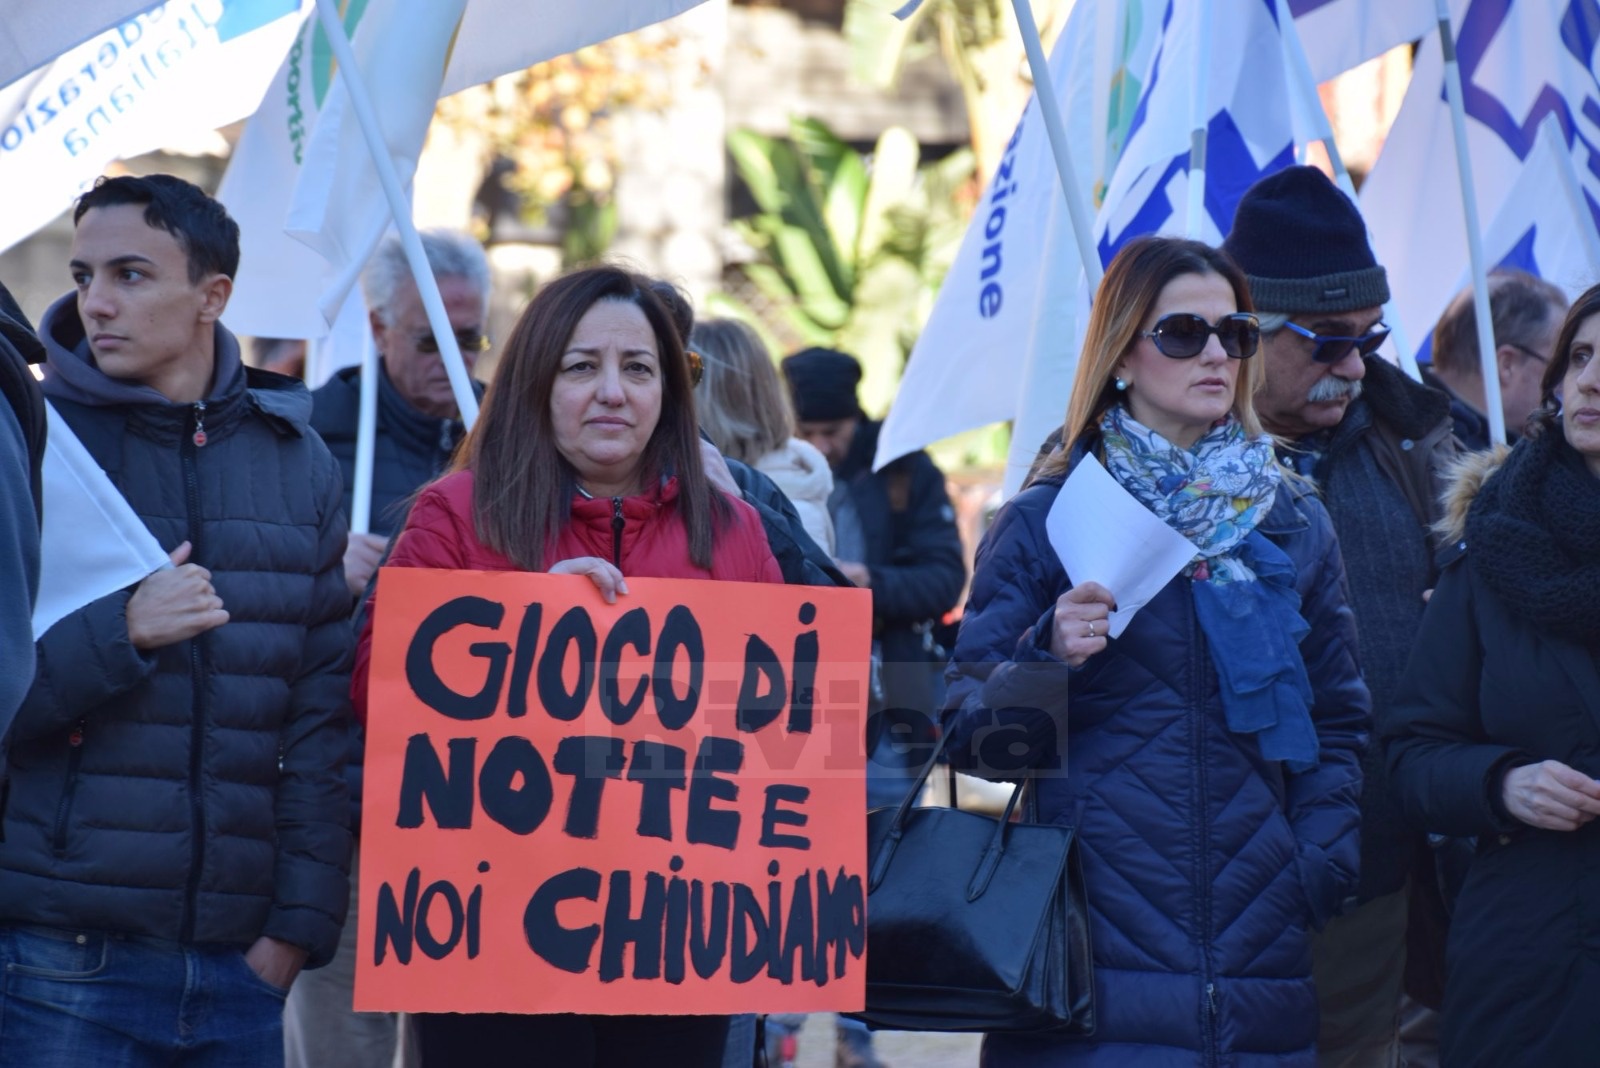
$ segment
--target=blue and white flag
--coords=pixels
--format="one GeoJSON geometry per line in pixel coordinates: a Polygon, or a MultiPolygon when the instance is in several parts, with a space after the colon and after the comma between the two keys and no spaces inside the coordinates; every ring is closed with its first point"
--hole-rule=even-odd
{"type": "MultiPolygon", "coordinates": [[[[1591,280],[1580,268],[1557,266],[1570,261],[1551,244],[1562,228],[1578,225],[1567,198],[1534,189],[1541,181],[1538,147],[1541,123],[1554,119],[1593,226],[1600,217],[1600,80],[1596,73],[1596,48],[1600,38],[1600,0],[1452,0],[1451,9],[1463,84],[1468,145],[1488,264],[1506,262],[1535,271],[1569,290],[1591,280]],[[1508,248],[1496,248],[1496,228],[1515,232],[1508,248]]],[[[1411,86],[1380,158],[1362,190],[1361,205],[1373,233],[1378,260],[1387,268],[1401,327],[1418,348],[1461,284],[1469,257],[1449,109],[1443,93],[1443,65],[1437,32],[1423,42],[1411,86]]]]}
{"type": "MultiPolygon", "coordinates": [[[[1279,0],[1078,0],[1049,62],[1073,151],[1079,186],[1094,196],[1094,238],[1104,265],[1125,242],[1143,233],[1184,233],[1191,133],[1197,119],[1208,131],[1205,211],[1197,236],[1217,244],[1230,227],[1236,203],[1253,181],[1294,161],[1295,146],[1322,137],[1326,122],[1312,88],[1293,76],[1290,43],[1279,30],[1279,0]]],[[[1030,99],[919,339],[880,437],[877,465],[960,431],[1007,419],[1016,421],[1009,485],[1013,485],[1044,432],[1064,417],[1087,307],[1077,249],[1036,101],[1030,99]]],[[[1400,41],[1397,28],[1356,34],[1373,16],[1381,0],[1331,0],[1315,8],[1322,33],[1351,31],[1363,41],[1345,53],[1356,63],[1400,41]],[[1351,26],[1330,24],[1336,15],[1351,26]]],[[[1428,0],[1394,0],[1415,21],[1414,7],[1428,0]]],[[[1334,62],[1320,52],[1310,60],[1314,69],[1334,62]]]]}
{"type": "MultiPolygon", "coordinates": [[[[1519,269],[1551,282],[1564,291],[1570,301],[1600,280],[1600,235],[1556,119],[1548,115],[1518,177],[1496,217],[1484,228],[1483,244],[1487,266],[1519,269]]],[[[1462,265],[1452,295],[1470,286],[1470,270],[1462,265]]],[[[1431,353],[1431,336],[1421,338],[1418,360],[1426,363],[1431,353]]]]}
{"type": "MultiPolygon", "coordinates": [[[[1012,419],[1025,404],[1030,367],[1051,375],[1063,414],[1075,359],[1081,267],[1061,186],[1036,98],[1030,97],[974,216],[913,351],[880,435],[875,464],[879,466],[957,432],[1012,419]]],[[[1078,187],[1099,202],[1121,153],[1156,43],[1159,22],[1145,13],[1153,0],[1079,0],[1050,55],[1049,67],[1073,151],[1078,187]]]]}
{"type": "Polygon", "coordinates": [[[1203,2],[1168,0],[1159,42],[1126,145],[1095,223],[1095,239],[1104,265],[1133,237],[1153,233],[1184,234],[1217,245],[1231,227],[1234,211],[1245,190],[1260,178],[1295,162],[1296,133],[1290,99],[1295,88],[1288,75],[1275,5],[1269,0],[1209,0],[1203,2]],[[1188,233],[1185,207],[1190,175],[1191,131],[1203,122],[1206,129],[1204,210],[1197,229],[1188,233]]]}

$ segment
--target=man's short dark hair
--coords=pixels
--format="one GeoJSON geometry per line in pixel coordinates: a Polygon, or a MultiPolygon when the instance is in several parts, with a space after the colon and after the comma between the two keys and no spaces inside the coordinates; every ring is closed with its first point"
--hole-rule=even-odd
{"type": "Polygon", "coordinates": [[[170,232],[187,254],[189,281],[196,284],[207,275],[219,273],[232,279],[237,271],[240,254],[240,229],[222,204],[191,183],[171,175],[156,174],[147,176],[103,177],[78,199],[73,217],[75,227],[89,209],[129,204],[144,206],[144,220],[149,226],[170,232]]]}
{"type": "MultiPolygon", "coordinates": [[[[1560,321],[1567,308],[1567,298],[1559,287],[1527,272],[1511,268],[1498,268],[1488,273],[1493,338],[1495,344],[1531,347],[1547,335],[1552,325],[1560,321]]],[[[1473,378],[1482,376],[1477,334],[1473,292],[1470,286],[1455,297],[1434,328],[1431,347],[1433,364],[1441,372],[1473,378]]]]}

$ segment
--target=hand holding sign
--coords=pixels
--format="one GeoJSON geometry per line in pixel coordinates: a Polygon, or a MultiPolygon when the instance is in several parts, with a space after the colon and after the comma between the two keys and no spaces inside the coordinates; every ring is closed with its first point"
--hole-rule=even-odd
{"type": "Polygon", "coordinates": [[[548,574],[573,574],[587,576],[601,593],[607,604],[615,604],[617,593],[628,594],[628,588],[626,582],[619,569],[610,563],[597,557],[579,557],[558,562],[549,568],[548,574]]]}
{"type": "Polygon", "coordinates": [[[228,622],[229,615],[212,586],[210,571],[188,561],[192,543],[185,541],[169,554],[173,568],[156,571],[141,581],[127,604],[126,619],[130,640],[137,649],[148,651],[189,639],[228,622]]]}

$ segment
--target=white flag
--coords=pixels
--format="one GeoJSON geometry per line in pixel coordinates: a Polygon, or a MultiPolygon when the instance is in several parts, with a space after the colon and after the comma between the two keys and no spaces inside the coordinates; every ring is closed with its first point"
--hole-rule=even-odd
{"type": "MultiPolygon", "coordinates": [[[[301,187],[302,171],[313,166],[312,144],[324,110],[336,99],[332,60],[318,22],[309,19],[242,136],[218,195],[241,225],[242,263],[228,317],[233,327],[258,336],[317,337],[327,332],[330,319],[321,309],[337,309],[369,250],[370,215],[389,215],[353,115],[345,115],[327,160],[358,160],[351,167],[301,187]],[[330,261],[284,234],[292,197],[298,189],[297,230],[317,233],[318,248],[338,259],[330,261]],[[361,221],[322,207],[311,191],[326,187],[331,204],[356,205],[361,221]],[[311,222],[320,213],[328,226],[311,222]]],[[[684,12],[704,0],[608,0],[604,5],[573,0],[467,0],[452,46],[446,25],[463,0],[447,0],[437,5],[404,4],[406,19],[397,21],[398,0],[370,0],[363,9],[353,5],[345,23],[359,58],[380,50],[399,59],[361,59],[361,64],[403,176],[415,171],[416,149],[403,159],[396,141],[411,138],[431,120],[436,98],[684,12]],[[437,70],[421,71],[448,45],[448,63],[441,86],[437,70]]]]}
{"type": "MultiPolygon", "coordinates": [[[[1509,212],[1549,207],[1564,212],[1565,197],[1550,205],[1510,204],[1530,194],[1514,192],[1535,159],[1539,126],[1551,116],[1558,124],[1592,216],[1600,220],[1600,83],[1594,67],[1600,7],[1594,0],[1453,0],[1451,7],[1464,90],[1468,147],[1472,163],[1479,219],[1488,224],[1509,212]]],[[[1376,257],[1387,270],[1401,327],[1417,348],[1460,286],[1468,255],[1449,110],[1443,94],[1443,64],[1437,32],[1423,42],[1410,88],[1381,156],[1361,192],[1361,206],[1374,235],[1376,257]]],[[[1506,254],[1485,246],[1490,266],[1506,254]]]]}
{"type": "MultiPolygon", "coordinates": [[[[318,309],[331,326],[366,262],[391,222],[391,211],[377,177],[368,145],[357,121],[344,78],[340,76],[320,112],[305,153],[305,161],[292,198],[285,228],[290,235],[315,250],[333,268],[318,309]]],[[[378,115],[385,145],[403,186],[409,187],[440,93],[450,49],[467,0],[436,0],[426,5],[403,4],[400,0],[378,0],[368,4],[353,44],[356,61],[378,115]]]]}
{"type": "MultiPolygon", "coordinates": [[[[1041,372],[1052,367],[1070,387],[1081,268],[1061,187],[1036,100],[1030,97],[915,345],[879,438],[875,467],[960,431],[1014,418],[1026,369],[1035,360],[1041,372]]],[[[1159,22],[1142,14],[1143,0],[1079,0],[1051,54],[1049,67],[1073,149],[1078,185],[1098,197],[1117,162],[1155,44],[1159,22]]],[[[1064,414],[1067,393],[1058,398],[1064,414]]]]}
{"type": "Polygon", "coordinates": [[[35,641],[62,618],[85,605],[142,580],[147,575],[170,564],[169,557],[57,411],[47,401],[48,441],[42,468],[43,526],[41,536],[40,584],[32,618],[35,641]]]}
{"type": "Polygon", "coordinates": [[[1436,26],[1436,13],[1432,0],[1288,0],[1288,6],[1305,47],[1314,77],[1321,82],[1376,57],[1397,46],[1421,39],[1436,26]]]}
{"type": "MultiPolygon", "coordinates": [[[[111,163],[238,120],[254,111],[292,39],[301,0],[171,0],[134,17],[68,51],[53,63],[0,90],[0,187],[5,193],[5,210],[0,212],[0,250],[20,241],[58,215],[111,163]]],[[[73,21],[58,9],[55,16],[64,24],[73,21]]]]}
{"type": "MultiPolygon", "coordinates": [[[[1520,269],[1557,285],[1570,300],[1600,281],[1600,231],[1582,198],[1581,187],[1554,117],[1548,119],[1499,213],[1485,229],[1483,245],[1488,266],[1520,269]]],[[[1463,264],[1451,296],[1470,285],[1470,271],[1463,264]]],[[[1421,338],[1419,360],[1431,353],[1431,335],[1421,338]]]]}

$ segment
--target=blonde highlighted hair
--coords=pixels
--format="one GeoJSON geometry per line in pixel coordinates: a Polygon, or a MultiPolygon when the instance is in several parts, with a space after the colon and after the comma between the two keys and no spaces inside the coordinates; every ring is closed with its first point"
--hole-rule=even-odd
{"type": "Polygon", "coordinates": [[[767,348],[751,327],[734,319],[710,319],[695,324],[689,344],[703,359],[703,376],[696,390],[701,427],[725,456],[751,465],[786,445],[796,431],[791,399],[767,348]]]}
{"type": "MultiPolygon", "coordinates": [[[[1176,278],[1192,274],[1216,274],[1229,283],[1239,312],[1254,312],[1245,276],[1224,251],[1194,240],[1142,235],[1124,246],[1110,264],[1096,293],[1062,431],[1062,447],[1039,465],[1035,478],[1065,475],[1075,444],[1096,431],[1106,412],[1119,401],[1120,392],[1114,386],[1118,366],[1139,339],[1138,335],[1153,325],[1149,320],[1165,287],[1176,278]]],[[[1264,360],[1259,354],[1241,361],[1231,412],[1252,439],[1264,433],[1252,401],[1265,376],[1264,360]]]]}

